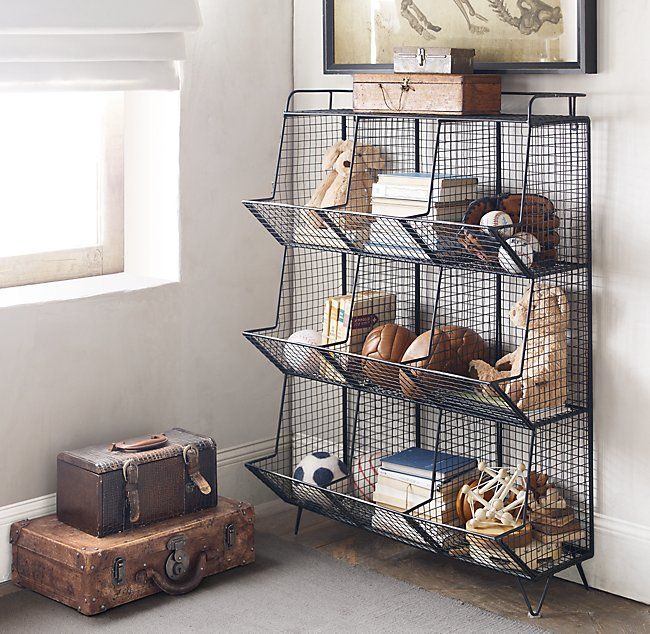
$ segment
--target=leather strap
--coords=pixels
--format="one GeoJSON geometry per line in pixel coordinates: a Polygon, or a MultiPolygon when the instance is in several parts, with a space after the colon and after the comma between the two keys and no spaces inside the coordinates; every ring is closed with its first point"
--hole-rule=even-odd
{"type": "Polygon", "coordinates": [[[151,568],[147,568],[146,573],[148,578],[162,591],[170,595],[180,595],[188,593],[195,589],[201,582],[204,576],[207,558],[206,551],[200,553],[194,572],[188,579],[182,582],[175,582],[169,579],[166,575],[162,575],[151,568]]]}
{"type": "Polygon", "coordinates": [[[131,439],[113,443],[109,446],[109,451],[137,452],[150,450],[162,447],[166,445],[168,440],[165,434],[155,434],[149,436],[131,439]]]}
{"type": "Polygon", "coordinates": [[[123,472],[126,483],[125,490],[129,505],[130,521],[133,524],[138,522],[140,518],[140,508],[138,486],[138,468],[137,463],[133,460],[128,460],[123,467],[123,472]]]}
{"type": "Polygon", "coordinates": [[[188,475],[194,483],[204,495],[209,495],[212,490],[210,485],[200,472],[199,457],[199,450],[195,445],[189,444],[183,448],[183,455],[184,461],[187,467],[188,475]]]}

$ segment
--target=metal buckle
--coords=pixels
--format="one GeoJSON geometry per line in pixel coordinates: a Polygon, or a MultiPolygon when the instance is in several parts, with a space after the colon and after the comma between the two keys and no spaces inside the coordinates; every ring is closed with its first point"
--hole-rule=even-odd
{"type": "Polygon", "coordinates": [[[123,468],[122,468],[124,480],[128,483],[128,476],[127,471],[130,466],[137,466],[137,462],[133,459],[129,459],[123,464],[123,468]]]}
{"type": "Polygon", "coordinates": [[[167,544],[167,549],[171,551],[165,565],[165,570],[167,577],[173,581],[181,580],[187,573],[189,569],[190,558],[184,549],[188,541],[186,535],[178,535],[170,539],[167,544]]]}

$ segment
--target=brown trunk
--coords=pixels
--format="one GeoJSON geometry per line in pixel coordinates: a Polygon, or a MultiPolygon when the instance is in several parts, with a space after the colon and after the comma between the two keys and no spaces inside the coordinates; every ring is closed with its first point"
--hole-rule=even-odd
{"type": "Polygon", "coordinates": [[[406,74],[370,74],[354,76],[354,110],[364,112],[378,112],[452,115],[475,114],[499,114],[501,109],[501,76],[484,75],[406,74]]]}
{"type": "Polygon", "coordinates": [[[191,591],[204,577],[254,561],[254,511],[251,505],[220,497],[218,507],[198,512],[189,516],[166,520],[157,524],[102,538],[96,538],[60,522],[53,516],[16,523],[10,528],[13,551],[12,577],[15,584],[35,591],[76,609],[86,615],[93,615],[109,609],[163,591],[173,595],[191,591]]]}

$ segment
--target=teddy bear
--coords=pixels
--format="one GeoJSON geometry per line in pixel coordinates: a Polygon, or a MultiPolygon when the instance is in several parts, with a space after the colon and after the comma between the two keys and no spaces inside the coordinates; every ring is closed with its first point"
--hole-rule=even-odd
{"type": "MultiPolygon", "coordinates": [[[[376,181],[378,171],[385,168],[385,162],[379,149],[371,145],[358,144],[355,151],[353,140],[337,141],[324,153],[322,166],[325,171],[330,170],[314,191],[307,205],[309,207],[326,208],[339,207],[347,204],[346,211],[367,214],[371,213],[372,186],[376,181]]],[[[344,216],[339,222],[340,226],[345,229],[366,228],[367,220],[358,219],[353,216],[344,216]]],[[[317,213],[309,213],[310,222],[318,228],[325,229],[326,225],[317,213]]]]}
{"type": "Polygon", "coordinates": [[[516,349],[499,360],[494,367],[481,360],[473,360],[470,364],[470,375],[482,381],[496,382],[510,379],[506,385],[505,392],[520,410],[534,410],[563,407],[567,399],[567,333],[569,325],[569,309],[565,292],[561,288],[544,284],[537,284],[532,288],[527,289],[519,300],[512,307],[509,314],[511,323],[516,327],[528,329],[527,337],[516,349]]]}

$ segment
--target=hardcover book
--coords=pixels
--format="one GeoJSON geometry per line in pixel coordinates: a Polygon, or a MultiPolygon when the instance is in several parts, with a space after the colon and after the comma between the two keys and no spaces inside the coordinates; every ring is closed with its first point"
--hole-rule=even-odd
{"type": "Polygon", "coordinates": [[[428,202],[431,193],[432,202],[439,206],[471,201],[477,198],[477,191],[478,179],[473,177],[436,174],[432,182],[430,173],[403,172],[391,174],[379,174],[378,182],[373,185],[373,198],[383,198],[402,199],[428,202]]]}
{"type": "Polygon", "coordinates": [[[416,447],[413,447],[381,459],[381,467],[387,470],[431,479],[434,471],[434,457],[436,457],[435,469],[436,473],[436,480],[443,482],[470,470],[476,467],[477,461],[471,458],[440,452],[436,455],[434,451],[416,447]]]}
{"type": "MultiPolygon", "coordinates": [[[[352,294],[343,296],[339,299],[338,314],[338,322],[336,332],[336,341],[345,342],[342,351],[356,354],[360,354],[367,335],[377,325],[394,322],[396,317],[396,295],[385,291],[365,290],[357,292],[353,302],[352,294]]],[[[330,336],[333,328],[330,325],[330,336]]]]}

